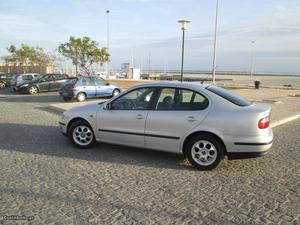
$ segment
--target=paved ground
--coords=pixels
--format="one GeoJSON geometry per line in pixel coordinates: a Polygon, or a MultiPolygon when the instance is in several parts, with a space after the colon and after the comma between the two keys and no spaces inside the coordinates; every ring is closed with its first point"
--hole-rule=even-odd
{"type": "Polygon", "coordinates": [[[110,145],[99,144],[90,150],[79,150],[70,145],[69,141],[61,135],[57,126],[59,115],[44,108],[50,102],[60,101],[55,94],[44,94],[39,97],[24,96],[13,98],[0,98],[0,221],[4,224],[277,224],[300,224],[300,120],[276,128],[274,146],[269,154],[262,158],[236,161],[225,161],[216,170],[208,172],[196,171],[183,160],[181,156],[170,154],[110,145]],[[9,215],[18,215],[33,216],[31,222],[2,220],[9,215]]]}

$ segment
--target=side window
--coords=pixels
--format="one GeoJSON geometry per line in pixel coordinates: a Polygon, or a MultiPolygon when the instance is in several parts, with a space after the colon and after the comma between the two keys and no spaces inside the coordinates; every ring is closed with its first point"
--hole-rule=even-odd
{"type": "Polygon", "coordinates": [[[206,108],[207,108],[207,107],[209,104],[208,99],[198,93],[195,93],[195,94],[192,105],[192,109],[197,110],[202,110],[206,108]]]}
{"type": "Polygon", "coordinates": [[[90,77],[84,77],[82,80],[82,85],[85,86],[94,86],[94,84],[91,79],[90,77]]]}
{"type": "Polygon", "coordinates": [[[23,78],[23,80],[31,80],[32,78],[32,76],[30,75],[24,75],[23,78]]]}
{"type": "Polygon", "coordinates": [[[140,88],[142,89],[135,90],[128,93],[118,98],[114,101],[113,101],[111,106],[112,110],[147,110],[153,94],[155,89],[153,88],[140,88]]]}
{"type": "Polygon", "coordinates": [[[157,104],[156,109],[159,110],[171,110],[173,107],[175,100],[175,95],[176,89],[172,88],[163,88],[161,92],[157,104]]]}
{"type": "Polygon", "coordinates": [[[106,85],[107,82],[103,79],[100,77],[95,77],[95,81],[96,85],[106,85]]]}
{"type": "Polygon", "coordinates": [[[52,81],[53,80],[52,76],[48,75],[49,76],[45,76],[44,79],[47,81],[52,81]]]}
{"type": "Polygon", "coordinates": [[[161,92],[156,108],[158,110],[172,110],[176,111],[185,110],[187,111],[192,110],[201,110],[205,109],[208,105],[208,101],[205,97],[198,93],[194,91],[186,89],[167,88],[163,88],[161,92]]]}

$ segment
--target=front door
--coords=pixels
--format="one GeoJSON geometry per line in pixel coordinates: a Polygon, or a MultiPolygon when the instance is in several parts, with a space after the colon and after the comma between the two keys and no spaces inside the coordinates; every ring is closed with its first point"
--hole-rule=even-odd
{"type": "Polygon", "coordinates": [[[39,88],[39,89],[41,92],[48,91],[49,91],[50,83],[54,81],[53,80],[52,76],[48,75],[47,76],[43,76],[40,80],[38,84],[39,88]]]}
{"type": "Polygon", "coordinates": [[[100,77],[95,77],[96,91],[96,95],[97,97],[106,96],[110,96],[112,94],[112,90],[111,90],[110,86],[106,85],[108,84],[108,82],[100,77]]]}
{"type": "Polygon", "coordinates": [[[177,152],[181,151],[180,146],[183,137],[195,127],[199,125],[208,113],[208,102],[207,98],[200,94],[188,89],[168,88],[162,88],[157,102],[153,110],[149,112],[146,123],[145,132],[145,144],[147,148],[158,149],[173,152],[177,152]]]}
{"type": "Polygon", "coordinates": [[[125,145],[129,145],[139,147],[144,147],[144,135],[145,123],[150,105],[150,103],[154,90],[153,88],[141,88],[132,91],[121,96],[116,99],[110,103],[110,109],[99,109],[97,116],[97,126],[98,130],[97,134],[97,138],[101,141],[125,145]]]}

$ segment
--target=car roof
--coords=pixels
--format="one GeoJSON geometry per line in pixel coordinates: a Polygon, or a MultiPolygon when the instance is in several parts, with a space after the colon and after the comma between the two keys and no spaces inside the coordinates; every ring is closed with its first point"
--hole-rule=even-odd
{"type": "Polygon", "coordinates": [[[141,84],[134,86],[134,88],[152,87],[166,87],[179,88],[196,89],[204,89],[212,84],[203,84],[192,82],[182,82],[174,81],[172,82],[152,82],[141,84]]]}

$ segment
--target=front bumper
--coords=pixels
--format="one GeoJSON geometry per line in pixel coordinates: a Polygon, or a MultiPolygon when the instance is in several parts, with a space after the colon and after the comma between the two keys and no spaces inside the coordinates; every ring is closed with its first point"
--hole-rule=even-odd
{"type": "Polygon", "coordinates": [[[61,131],[63,135],[67,136],[67,125],[63,122],[59,122],[59,126],[60,130],[61,131]]]}

